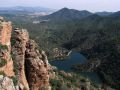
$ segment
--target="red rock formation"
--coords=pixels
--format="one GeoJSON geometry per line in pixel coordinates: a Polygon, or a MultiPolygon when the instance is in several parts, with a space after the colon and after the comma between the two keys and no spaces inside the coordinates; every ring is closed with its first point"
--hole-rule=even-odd
{"type": "Polygon", "coordinates": [[[14,57],[14,59],[17,65],[16,69],[17,68],[18,69],[17,72],[19,84],[20,88],[23,89],[24,87],[28,89],[29,90],[28,82],[27,82],[25,74],[25,58],[26,44],[28,42],[29,38],[28,32],[26,30],[22,29],[21,30],[17,29],[16,29],[14,33],[14,37],[13,37],[15,41],[15,43],[13,47],[12,46],[12,50],[14,57]]]}
{"type": "Polygon", "coordinates": [[[15,30],[14,37],[13,37],[15,41],[16,41],[12,51],[13,51],[14,58],[17,63],[18,68],[18,72],[19,86],[23,85],[24,87],[22,88],[21,86],[22,90],[25,86],[27,89],[34,90],[38,90],[42,88],[48,88],[50,90],[49,85],[49,76],[48,72],[49,66],[48,62],[47,57],[43,51],[40,54],[39,51],[36,46],[38,45],[34,42],[35,41],[29,39],[29,36],[27,31],[23,29],[21,30],[17,30],[19,29],[15,30]]]}
{"type": "MultiPolygon", "coordinates": [[[[42,88],[48,88],[46,89],[50,90],[49,83],[49,73],[48,75],[49,68],[49,64],[47,58],[47,57],[44,51],[39,52],[38,48],[37,50],[37,45],[34,41],[29,39],[29,36],[27,30],[23,29],[16,29],[14,32],[14,37],[13,35],[14,41],[13,40],[14,44],[12,47],[12,50],[13,58],[15,62],[17,67],[14,67],[15,68],[17,69],[17,73],[16,74],[18,81],[18,85],[20,88],[22,90],[26,88],[28,90],[38,90],[42,88]]],[[[11,56],[11,35],[12,27],[11,22],[6,22],[1,16],[0,19],[0,44],[7,47],[9,49],[1,49],[0,47],[0,58],[2,58],[6,60],[7,62],[4,66],[0,68],[0,71],[2,71],[8,76],[13,76],[15,75],[13,71],[13,63],[11,56]]],[[[7,88],[6,86],[5,88],[7,88]]]]}
{"type": "Polygon", "coordinates": [[[0,42],[3,46],[4,45],[10,46],[10,41],[11,37],[12,27],[11,22],[7,22],[2,20],[1,22],[0,20],[0,42]]]}
{"type": "Polygon", "coordinates": [[[0,44],[3,45],[7,45],[5,46],[9,49],[7,50],[3,50],[2,48],[0,49],[1,57],[2,58],[6,60],[7,62],[8,63],[4,66],[0,68],[0,71],[4,71],[4,73],[8,76],[14,76],[13,67],[13,62],[10,54],[11,52],[11,40],[10,42],[11,38],[12,27],[11,22],[8,22],[4,21],[4,20],[1,16],[0,18],[0,44]]]}
{"type": "Polygon", "coordinates": [[[44,51],[43,50],[40,54],[39,51],[37,49],[36,44],[33,40],[29,40],[28,44],[27,42],[26,58],[25,63],[26,61],[25,67],[26,65],[26,74],[30,89],[31,90],[38,90],[42,88],[45,88],[50,89],[49,86],[49,76],[48,72],[49,66],[47,58],[44,51]]]}

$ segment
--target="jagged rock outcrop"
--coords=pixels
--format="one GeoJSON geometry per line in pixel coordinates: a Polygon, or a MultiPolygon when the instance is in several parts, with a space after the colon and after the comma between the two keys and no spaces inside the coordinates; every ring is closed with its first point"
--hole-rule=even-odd
{"type": "Polygon", "coordinates": [[[24,87],[28,89],[29,90],[28,81],[27,83],[25,72],[25,58],[26,44],[28,42],[29,38],[28,32],[26,30],[22,29],[21,30],[17,29],[14,31],[14,37],[13,35],[14,41],[13,39],[14,43],[14,46],[12,47],[12,51],[14,58],[15,61],[17,65],[18,66],[14,68],[17,68],[17,73],[16,73],[18,77],[19,85],[22,90],[24,87]]]}
{"type": "MultiPolygon", "coordinates": [[[[0,67],[0,72],[6,73],[4,74],[7,76],[13,76],[15,75],[13,70],[13,66],[14,66],[14,69],[18,70],[15,72],[18,80],[18,84],[20,88],[22,90],[26,88],[28,90],[38,90],[39,88],[46,87],[46,88],[49,87],[49,77],[48,72],[49,66],[48,62],[47,57],[43,51],[40,53],[38,52],[40,51],[36,50],[36,46],[35,43],[36,42],[32,43],[33,41],[29,39],[29,37],[28,32],[24,29],[18,30],[20,29],[16,29],[14,32],[13,40],[11,41],[11,36],[12,28],[11,22],[6,22],[3,17],[0,17],[0,43],[1,47],[5,47],[4,48],[0,48],[0,61],[4,59],[6,62],[4,66],[0,67]],[[13,42],[12,51],[13,56],[12,54],[14,60],[14,64],[16,64],[17,65],[13,65],[13,60],[12,61],[11,54],[11,42],[13,42]],[[30,46],[33,45],[34,47],[30,46]],[[29,54],[29,58],[28,56],[29,54]]],[[[9,90],[13,90],[15,89],[11,89],[9,90]]],[[[7,84],[7,82],[4,83],[7,84]]],[[[4,87],[6,88],[8,87],[4,87]]],[[[7,90],[9,89],[5,89],[7,90]]]]}
{"type": "Polygon", "coordinates": [[[11,38],[12,26],[12,24],[9,20],[8,22],[3,19],[5,18],[0,18],[0,42],[2,45],[6,45],[10,47],[11,46],[10,42],[11,38]]]}
{"type": "Polygon", "coordinates": [[[0,75],[0,90],[17,90],[13,83],[12,79],[8,78],[10,77],[5,76],[5,77],[2,75],[0,75]]]}
{"type": "Polygon", "coordinates": [[[49,68],[49,64],[47,59],[47,55],[46,57],[44,50],[43,52],[42,50],[40,54],[38,48],[37,50],[37,45],[34,41],[29,39],[29,36],[27,31],[23,29],[19,30],[20,29],[16,29],[14,32],[14,36],[13,37],[15,41],[15,43],[14,43],[12,51],[13,51],[14,59],[15,60],[18,67],[17,66],[18,70],[18,74],[17,72],[19,84],[20,87],[21,85],[24,86],[19,88],[25,88],[32,90],[38,90],[42,88],[48,88],[50,90],[49,83],[49,73],[48,75],[49,68]]]}
{"type": "Polygon", "coordinates": [[[37,49],[35,42],[33,40],[29,40],[29,43],[28,41],[26,48],[27,46],[26,53],[26,58],[25,60],[26,64],[25,62],[26,70],[26,74],[30,89],[31,90],[39,90],[41,88],[47,88],[48,90],[49,86],[49,76],[48,72],[49,66],[47,58],[44,51],[43,50],[40,54],[39,51],[37,49]]]}
{"type": "Polygon", "coordinates": [[[14,76],[13,66],[13,62],[11,56],[10,57],[10,52],[8,50],[4,49],[0,49],[0,58],[4,59],[5,61],[6,59],[6,64],[2,67],[0,67],[0,71],[4,71],[4,73],[8,76],[14,76]]]}
{"type": "Polygon", "coordinates": [[[0,45],[4,48],[0,48],[0,58],[6,60],[7,63],[2,67],[0,67],[0,71],[2,71],[8,76],[14,76],[13,67],[13,62],[11,56],[11,40],[10,42],[11,38],[12,26],[11,22],[9,22],[5,21],[3,17],[0,17],[0,45]]]}

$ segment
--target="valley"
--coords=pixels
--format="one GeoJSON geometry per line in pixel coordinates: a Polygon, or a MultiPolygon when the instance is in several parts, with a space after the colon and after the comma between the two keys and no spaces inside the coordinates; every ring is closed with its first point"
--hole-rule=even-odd
{"type": "MultiPolygon", "coordinates": [[[[56,66],[61,70],[70,71],[71,67],[67,66],[67,64],[73,64],[72,69],[78,72],[94,72],[98,74],[103,80],[104,84],[109,86],[118,90],[120,89],[120,75],[119,77],[120,71],[120,20],[120,12],[118,11],[119,12],[106,13],[101,15],[101,13],[97,14],[98,13],[92,13],[88,11],[81,11],[72,9],[64,8],[62,9],[49,15],[41,16],[31,16],[25,13],[26,14],[8,14],[10,13],[4,14],[0,14],[0,16],[4,16],[7,20],[9,20],[13,22],[13,27],[24,28],[26,28],[30,34],[30,37],[35,40],[38,44],[40,50],[45,50],[48,56],[48,58],[54,59],[54,57],[49,57],[51,56],[51,52],[54,48],[58,48],[63,49],[70,51],[71,50],[77,52],[78,57],[77,55],[76,57],[76,53],[71,53],[70,55],[71,59],[61,61],[50,61],[51,64],[56,66]],[[81,59],[87,59],[86,63],[82,63],[85,62],[81,59]],[[38,23],[33,23],[33,21],[41,21],[38,23]],[[79,61],[76,60],[78,59],[79,61]]],[[[95,75],[91,75],[92,77],[95,75]]]]}

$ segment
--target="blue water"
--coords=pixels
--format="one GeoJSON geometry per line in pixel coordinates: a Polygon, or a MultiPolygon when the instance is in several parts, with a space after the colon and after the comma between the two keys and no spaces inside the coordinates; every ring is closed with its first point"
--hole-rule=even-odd
{"type": "Polygon", "coordinates": [[[57,60],[50,62],[51,65],[56,66],[57,66],[58,69],[67,71],[71,71],[71,65],[82,63],[85,63],[86,62],[86,58],[81,54],[76,52],[72,52],[69,56],[68,58],[61,60],[57,60]]]}
{"type": "MultiPolygon", "coordinates": [[[[77,52],[72,52],[69,56],[68,58],[61,60],[59,60],[51,61],[50,64],[57,67],[59,70],[63,70],[68,72],[72,72],[71,66],[77,64],[83,64],[87,62],[87,59],[81,54],[77,52]]],[[[89,78],[93,81],[99,84],[101,83],[101,79],[99,77],[97,73],[93,72],[80,72],[81,75],[89,78]]]]}

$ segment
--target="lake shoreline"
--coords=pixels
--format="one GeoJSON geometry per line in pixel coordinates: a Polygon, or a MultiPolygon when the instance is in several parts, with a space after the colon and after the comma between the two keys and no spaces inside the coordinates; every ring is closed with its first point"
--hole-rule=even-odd
{"type": "MultiPolygon", "coordinates": [[[[78,73],[71,69],[72,67],[72,65],[79,64],[79,63],[83,64],[86,63],[87,59],[81,54],[79,52],[71,51],[69,53],[69,57],[68,55],[69,58],[61,60],[56,60],[50,61],[50,64],[57,67],[59,70],[63,70],[67,72],[71,72],[78,73]]],[[[89,72],[88,76],[87,74],[84,76],[90,77],[88,78],[92,79],[93,82],[95,80],[94,77],[96,77],[96,81],[96,82],[100,83],[101,81],[101,79],[97,73],[93,72],[89,72]]],[[[79,74],[82,73],[84,72],[80,72],[79,74]]]]}

